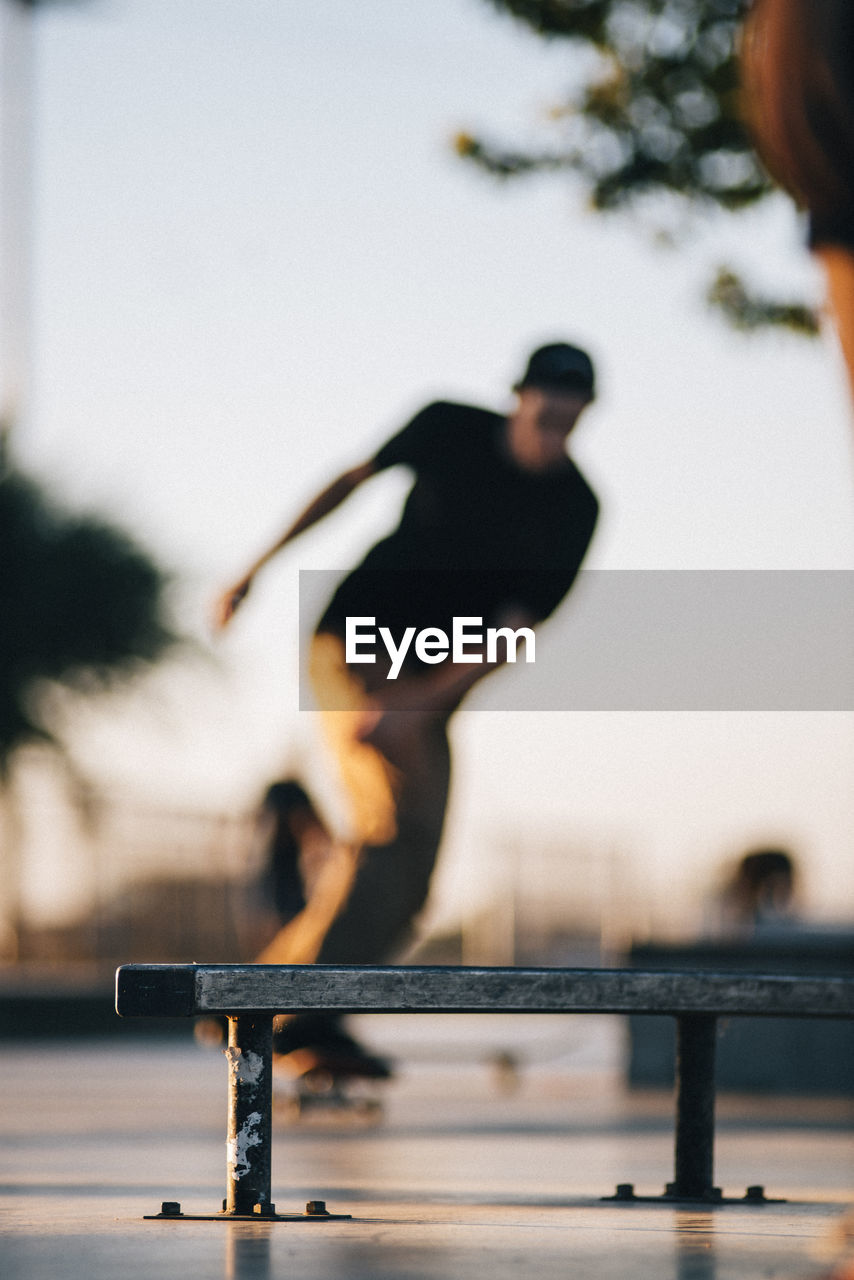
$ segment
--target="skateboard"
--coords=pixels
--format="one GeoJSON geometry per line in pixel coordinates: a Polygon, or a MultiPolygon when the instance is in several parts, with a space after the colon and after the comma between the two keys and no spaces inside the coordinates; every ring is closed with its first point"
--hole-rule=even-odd
{"type": "Polygon", "coordinates": [[[273,1116],[287,1123],[348,1123],[364,1125],[377,1125],[383,1120],[384,1110],[378,1087],[389,1079],[388,1071],[371,1071],[369,1058],[366,1063],[326,1060],[320,1051],[304,1047],[274,1058],[273,1116]]]}
{"type": "MultiPolygon", "coordinates": [[[[381,1123],[384,1112],[379,1086],[391,1079],[391,1072],[383,1060],[364,1053],[348,1040],[342,1044],[328,1049],[301,1047],[285,1053],[275,1053],[273,1060],[273,1117],[286,1122],[348,1122],[370,1125],[381,1123]]],[[[197,1018],[194,1028],[195,1041],[206,1048],[224,1048],[228,1040],[225,1018],[197,1018]]]]}

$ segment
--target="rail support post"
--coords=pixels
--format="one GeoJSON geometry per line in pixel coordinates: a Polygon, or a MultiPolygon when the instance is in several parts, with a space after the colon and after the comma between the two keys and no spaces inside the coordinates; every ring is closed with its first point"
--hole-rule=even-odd
{"type": "Polygon", "coordinates": [[[713,1186],[715,1106],[715,1061],[717,1022],[716,1016],[704,1015],[680,1015],[676,1020],[676,1101],[674,1182],[667,1185],[667,1195],[677,1199],[696,1200],[720,1200],[721,1191],[713,1186]]]}
{"type": "Polygon", "coordinates": [[[227,1194],[223,1208],[225,1213],[271,1215],[276,1211],[271,1203],[272,1088],[272,1048],[273,1018],[268,1015],[243,1014],[228,1017],[229,1032],[227,1053],[228,1065],[227,1194]]]}

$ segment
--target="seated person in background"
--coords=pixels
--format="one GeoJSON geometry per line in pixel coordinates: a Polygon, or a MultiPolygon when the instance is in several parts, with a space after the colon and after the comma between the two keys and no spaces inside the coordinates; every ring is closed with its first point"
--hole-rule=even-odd
{"type": "Polygon", "coordinates": [[[721,891],[718,900],[721,932],[725,935],[748,937],[765,928],[791,925],[797,917],[794,908],[796,873],[793,857],[783,849],[763,848],[749,852],[742,857],[721,891]]]}

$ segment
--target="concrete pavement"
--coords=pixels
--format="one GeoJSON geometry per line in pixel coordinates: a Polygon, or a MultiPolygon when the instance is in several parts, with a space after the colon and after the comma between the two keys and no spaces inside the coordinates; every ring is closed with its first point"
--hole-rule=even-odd
{"type": "Polygon", "coordinates": [[[514,1280],[526,1276],[606,1280],[809,1280],[828,1271],[840,1250],[832,1234],[854,1189],[854,1107],[851,1100],[720,1098],[715,1181],[731,1196],[758,1182],[787,1204],[682,1207],[602,1202],[618,1183],[633,1182],[641,1193],[657,1194],[672,1174],[672,1103],[668,1094],[627,1093],[622,1084],[623,1026],[618,1020],[594,1017],[374,1017],[358,1019],[360,1034],[399,1060],[399,1080],[385,1091],[385,1120],[378,1127],[319,1123],[276,1128],[273,1157],[273,1195],[279,1212],[300,1212],[308,1199],[324,1199],[332,1212],[351,1213],[349,1222],[252,1223],[143,1221],[166,1200],[178,1200],[187,1213],[216,1212],[224,1192],[226,1073],[221,1053],[181,1040],[6,1043],[0,1050],[0,1272],[6,1280],[142,1280],[269,1280],[297,1276],[304,1280],[514,1280]]]}

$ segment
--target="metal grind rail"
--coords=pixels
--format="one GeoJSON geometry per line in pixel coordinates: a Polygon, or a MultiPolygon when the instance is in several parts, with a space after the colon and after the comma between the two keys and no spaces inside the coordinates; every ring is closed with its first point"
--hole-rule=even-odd
{"type": "MultiPolygon", "coordinates": [[[[674,1203],[727,1203],[720,1189],[713,1185],[716,1023],[720,1016],[854,1018],[854,978],[729,973],[583,969],[416,966],[138,965],[123,966],[117,970],[116,1010],[123,1017],[163,1017],[226,1016],[229,1027],[229,1061],[227,1191],[221,1213],[203,1216],[220,1219],[328,1221],[345,1215],[328,1214],[324,1201],[309,1201],[305,1214],[277,1214],[271,1196],[273,1017],[285,1013],[525,1013],[670,1015],[676,1019],[676,1097],[674,1177],[660,1197],[636,1197],[632,1184],[620,1184],[611,1200],[631,1202],[643,1199],[674,1203]]],[[[188,1221],[179,1204],[165,1202],[157,1218],[188,1221]]],[[[737,1203],[768,1204],[762,1186],[751,1186],[737,1203]]]]}

